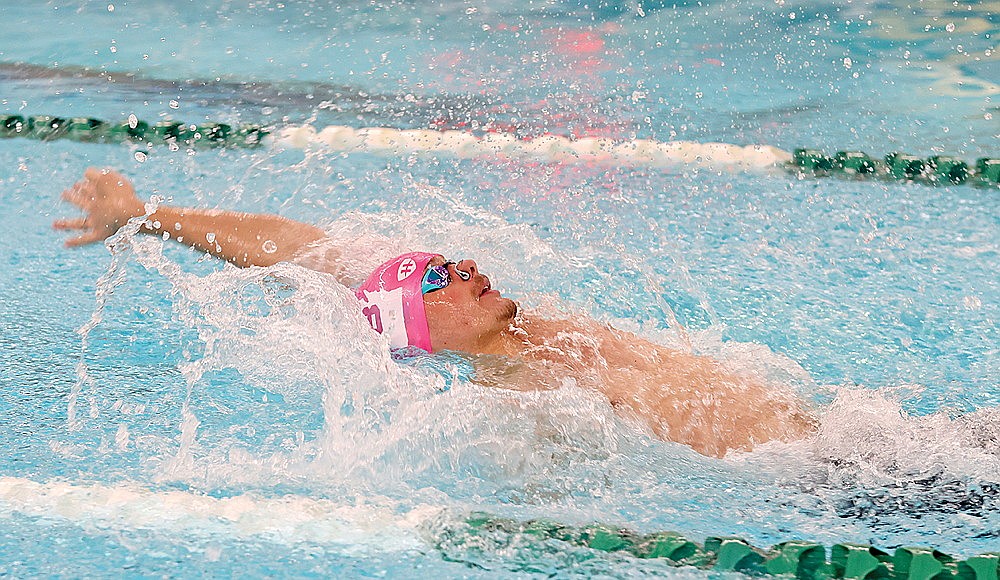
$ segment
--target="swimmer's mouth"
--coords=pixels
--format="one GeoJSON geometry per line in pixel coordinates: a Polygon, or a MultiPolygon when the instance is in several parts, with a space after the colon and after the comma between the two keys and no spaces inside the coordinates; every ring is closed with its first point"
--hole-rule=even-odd
{"type": "Polygon", "coordinates": [[[487,293],[492,289],[489,279],[484,276],[485,280],[485,284],[479,296],[481,297],[487,293]]]}

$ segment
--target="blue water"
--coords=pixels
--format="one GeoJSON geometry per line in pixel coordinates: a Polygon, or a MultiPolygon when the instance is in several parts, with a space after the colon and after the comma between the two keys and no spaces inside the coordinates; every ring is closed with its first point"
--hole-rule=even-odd
{"type": "MultiPolygon", "coordinates": [[[[575,524],[599,521],[647,532],[669,528],[697,539],[737,534],[762,547],[790,539],[897,546],[923,543],[962,557],[1000,548],[998,332],[1000,217],[996,190],[720,172],[681,166],[665,170],[288,150],[155,150],[142,162],[129,146],[0,140],[0,293],[0,404],[6,453],[0,455],[0,572],[15,575],[158,575],[423,576],[704,574],[551,544],[478,551],[438,542],[473,509],[521,519],[545,517],[575,524]],[[469,363],[453,356],[393,363],[361,325],[347,291],[299,267],[239,271],[150,237],[68,251],[49,223],[72,212],[58,194],[90,165],[119,167],[144,195],[164,195],[169,203],[272,212],[322,225],[335,234],[390,233],[412,247],[475,258],[497,287],[527,307],[593,316],[669,345],[683,344],[799,394],[813,404],[823,423],[817,437],[715,460],[654,438],[591,394],[572,387],[544,393],[491,391],[462,380],[469,363]]],[[[0,61],[37,67],[0,67],[4,113],[262,123],[507,130],[525,137],[546,134],[697,141],[957,155],[967,160],[1000,154],[995,13],[985,4],[939,5],[780,3],[609,3],[595,9],[574,1],[525,7],[520,3],[105,2],[6,5],[2,12],[9,30],[41,31],[0,40],[0,61]]]]}

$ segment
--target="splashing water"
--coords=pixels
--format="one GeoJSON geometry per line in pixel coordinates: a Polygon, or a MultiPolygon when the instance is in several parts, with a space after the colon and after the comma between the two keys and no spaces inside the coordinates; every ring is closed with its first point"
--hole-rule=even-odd
{"type": "Polygon", "coordinates": [[[141,5],[10,6],[8,23],[27,30],[42,20],[61,30],[58,47],[45,34],[3,46],[8,112],[137,119],[177,118],[271,124],[301,149],[248,151],[1,141],[0,239],[4,246],[0,409],[8,452],[0,461],[0,552],[27,555],[0,570],[18,576],[134,573],[171,576],[241,573],[268,576],[309,569],[323,575],[460,576],[580,572],[611,576],[666,573],[663,568],[554,543],[485,546],[478,557],[441,541],[473,510],[578,524],[600,521],[644,531],[675,529],[693,538],[740,534],[761,547],[790,539],[933,545],[962,556],[996,549],[998,522],[997,251],[993,191],[870,182],[826,182],[728,170],[770,163],[794,147],[995,156],[995,86],[986,80],[996,61],[988,11],[976,2],[939,14],[893,2],[837,8],[754,2],[666,6],[655,2],[472,6],[405,4],[323,6],[312,3],[203,3],[197,7],[151,2],[141,5]],[[453,354],[395,359],[358,313],[352,292],[309,268],[331,258],[324,248],[271,268],[242,270],[196,258],[131,226],[110,241],[110,266],[101,247],[66,252],[52,238],[48,223],[56,213],[53,179],[71,182],[87,164],[124,168],[144,192],[177,204],[273,212],[322,225],[339,246],[353,249],[341,266],[358,281],[383,259],[412,248],[475,259],[498,287],[528,310],[596,319],[668,347],[712,356],[728,369],[807,400],[820,420],[814,436],[713,460],[652,436],[647,426],[565,376],[551,392],[487,389],[472,381],[480,361],[453,354]]]}

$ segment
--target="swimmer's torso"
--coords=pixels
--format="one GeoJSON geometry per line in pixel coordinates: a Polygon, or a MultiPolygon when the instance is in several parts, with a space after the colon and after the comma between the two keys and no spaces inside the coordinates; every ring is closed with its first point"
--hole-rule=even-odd
{"type": "Polygon", "coordinates": [[[521,319],[518,324],[522,347],[518,356],[524,363],[520,372],[508,372],[514,388],[557,388],[569,377],[579,386],[601,392],[615,408],[638,416],[661,438],[686,444],[702,454],[721,457],[731,450],[750,450],[757,444],[773,440],[799,439],[813,429],[813,421],[792,396],[728,371],[712,359],[666,348],[633,334],[597,324],[582,325],[571,322],[521,319]]]}

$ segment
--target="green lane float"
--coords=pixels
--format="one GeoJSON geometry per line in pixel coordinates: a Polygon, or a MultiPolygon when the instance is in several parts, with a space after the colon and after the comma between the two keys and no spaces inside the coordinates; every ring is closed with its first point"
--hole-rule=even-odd
{"type": "Polygon", "coordinates": [[[803,580],[998,580],[1000,576],[1000,553],[987,553],[960,560],[935,549],[926,547],[899,547],[892,554],[871,546],[851,543],[835,544],[829,548],[814,542],[795,540],[779,543],[764,551],[737,537],[709,537],[700,545],[674,532],[659,532],[643,535],[630,530],[599,524],[573,527],[546,520],[521,521],[497,517],[484,513],[474,513],[457,526],[449,527],[438,535],[437,545],[449,560],[461,561],[463,557],[454,550],[474,551],[491,544],[503,551],[505,540],[513,544],[518,536],[529,536],[537,542],[556,541],[601,552],[620,553],[643,559],[658,559],[674,566],[686,566],[715,571],[733,571],[755,576],[776,576],[793,577],[803,580]],[[481,541],[489,537],[493,542],[481,541]]]}
{"type": "Polygon", "coordinates": [[[794,150],[791,165],[801,172],[810,172],[815,176],[832,175],[857,178],[880,178],[888,180],[915,181],[935,185],[958,185],[966,183],[983,187],[995,187],[1000,184],[1000,158],[979,158],[973,167],[957,157],[938,155],[926,159],[897,152],[890,153],[880,160],[859,151],[841,151],[830,157],[820,150],[803,148],[794,150]]]}
{"type": "Polygon", "coordinates": [[[912,181],[935,185],[968,184],[981,187],[997,187],[1000,183],[1000,158],[982,157],[973,166],[954,156],[936,155],[927,159],[896,152],[879,159],[860,151],[839,151],[831,157],[816,149],[796,149],[792,154],[774,147],[763,145],[740,146],[726,143],[664,142],[642,139],[621,142],[608,139],[584,138],[577,139],[548,135],[528,140],[501,133],[488,133],[478,136],[466,131],[418,129],[404,130],[380,127],[356,128],[345,126],[331,126],[319,131],[308,125],[285,127],[275,135],[263,126],[250,124],[237,126],[221,123],[188,124],[176,121],[162,121],[151,124],[130,116],[127,121],[113,123],[91,118],[7,115],[0,117],[0,138],[22,137],[47,141],[60,139],[100,143],[133,143],[147,146],[166,145],[171,149],[183,147],[207,147],[257,148],[265,144],[292,148],[321,147],[340,152],[361,151],[374,154],[393,155],[423,153],[471,158],[489,155],[554,163],[591,163],[619,167],[671,168],[680,165],[739,171],[783,169],[800,176],[837,176],[855,179],[880,179],[890,181],[912,181]]]}
{"type": "Polygon", "coordinates": [[[91,118],[66,118],[50,116],[30,116],[9,115],[0,117],[0,138],[22,137],[46,141],[63,139],[81,142],[112,143],[163,144],[190,147],[232,147],[251,148],[258,147],[269,133],[263,127],[256,125],[233,126],[221,123],[186,124],[174,121],[166,121],[150,124],[132,117],[123,122],[113,123],[91,118]]]}

